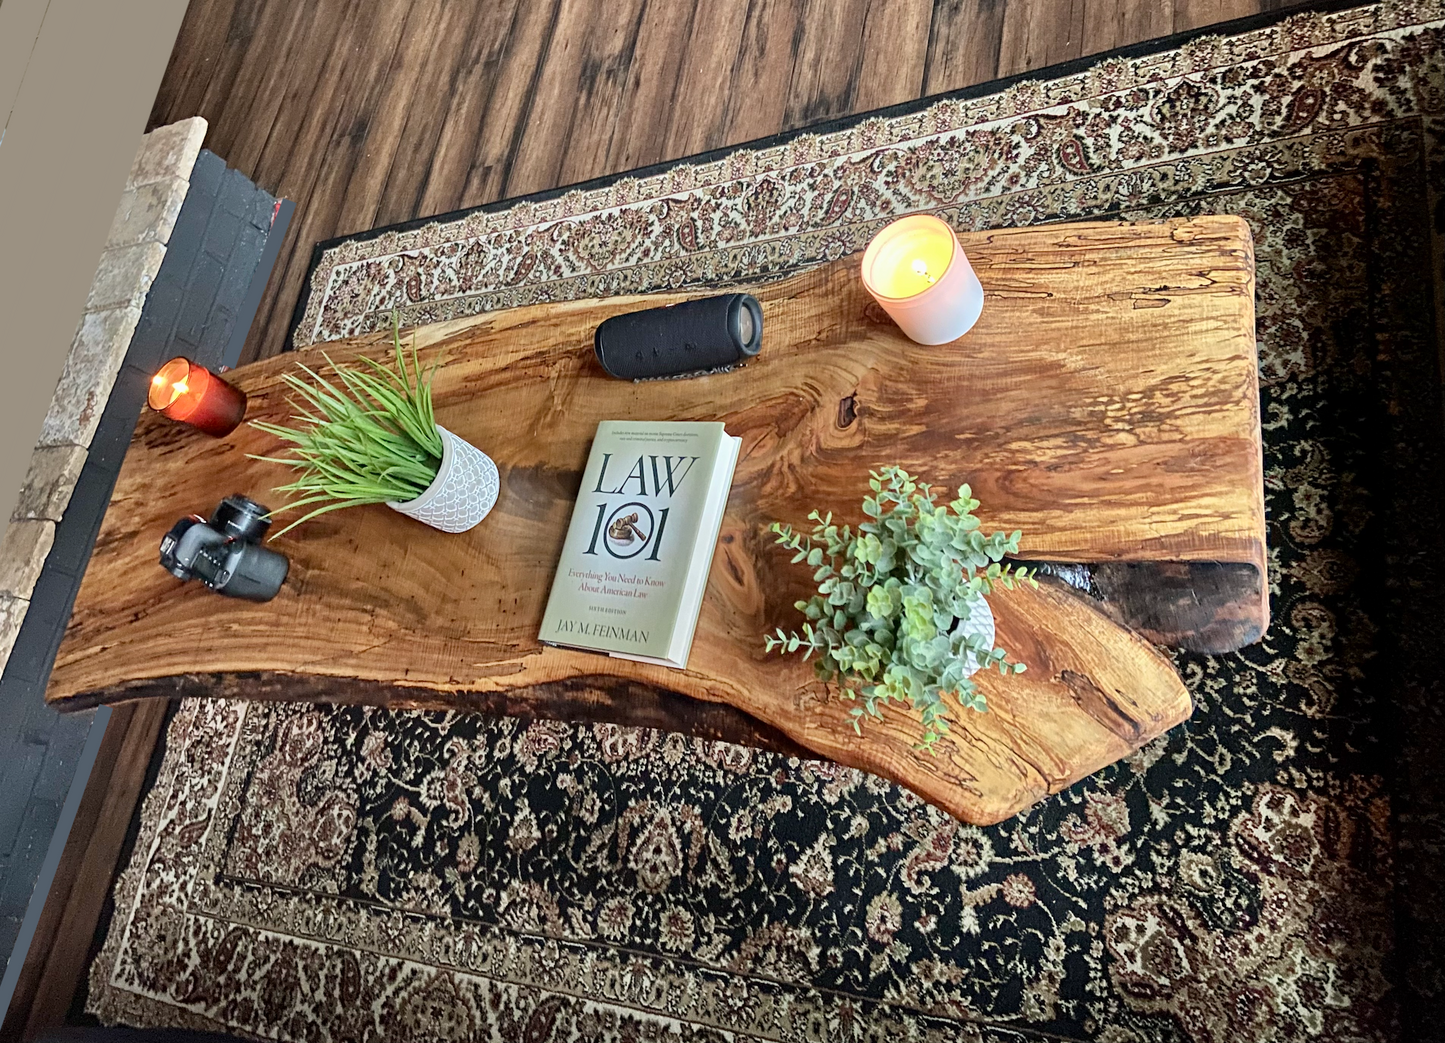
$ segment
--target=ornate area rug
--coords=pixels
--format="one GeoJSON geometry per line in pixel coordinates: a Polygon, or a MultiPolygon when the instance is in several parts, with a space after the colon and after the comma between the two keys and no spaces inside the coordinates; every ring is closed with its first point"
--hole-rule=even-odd
{"type": "Polygon", "coordinates": [[[929,208],[968,228],[1109,216],[1143,219],[1216,212],[1243,214],[1255,233],[1274,624],[1262,642],[1230,656],[1177,655],[1198,707],[1187,723],[1127,760],[995,828],[965,827],[899,788],[852,770],[643,730],[342,708],[188,701],[176,716],[91,979],[87,1008],[105,1022],[206,1028],[281,1040],[983,1040],[1228,1041],[1428,1039],[1442,1000],[1439,781],[1429,773],[1443,747],[1440,330],[1445,121],[1445,1],[1319,13],[926,107],[601,187],[330,245],[321,251],[295,339],[301,346],[376,328],[395,304],[411,325],[525,302],[713,283],[787,271],[860,248],[887,215],[929,208]]]}

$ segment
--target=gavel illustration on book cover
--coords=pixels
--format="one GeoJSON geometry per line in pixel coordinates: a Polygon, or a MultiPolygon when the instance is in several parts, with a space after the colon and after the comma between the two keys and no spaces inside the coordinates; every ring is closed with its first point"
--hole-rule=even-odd
{"type": "Polygon", "coordinates": [[[649,537],[637,527],[640,517],[636,511],[626,516],[614,520],[608,529],[609,538],[621,544],[630,544],[635,538],[645,540],[649,537]]]}

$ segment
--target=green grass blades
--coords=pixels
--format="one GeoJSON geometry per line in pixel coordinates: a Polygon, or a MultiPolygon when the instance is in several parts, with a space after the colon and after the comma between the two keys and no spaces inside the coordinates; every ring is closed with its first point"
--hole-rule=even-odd
{"type": "Polygon", "coordinates": [[[335,375],[329,380],[303,364],[298,367],[307,379],[292,373],[282,377],[293,393],[294,427],[253,420],[252,426],[287,443],[290,455],[262,456],[251,454],[251,458],[293,467],[298,473],[296,479],[272,490],[288,497],[288,502],[273,513],[312,508],[270,537],[274,538],[323,513],[359,505],[411,500],[422,494],[435,478],[443,455],[442,437],[436,427],[431,394],[432,371],[422,371],[414,343],[409,358],[400,341],[398,312],[392,311],[393,355],[389,365],[363,356],[350,368],[338,366],[322,353],[335,375]]]}

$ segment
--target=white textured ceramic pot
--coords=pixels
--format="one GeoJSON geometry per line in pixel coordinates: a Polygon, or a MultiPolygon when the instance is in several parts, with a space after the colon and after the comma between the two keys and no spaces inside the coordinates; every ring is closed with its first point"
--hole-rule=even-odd
{"type": "MultiPolygon", "coordinates": [[[[990,607],[986,599],[980,599],[971,609],[968,619],[955,626],[953,633],[980,638],[985,648],[991,650],[994,646],[996,633],[995,620],[990,607]]],[[[965,661],[965,676],[971,676],[984,666],[984,662],[982,658],[969,651],[965,661]]]]}
{"type": "Polygon", "coordinates": [[[421,495],[412,500],[403,502],[389,501],[387,505],[399,512],[445,532],[457,533],[469,530],[480,522],[494,506],[499,493],[499,474],[495,463],[483,452],[441,426],[436,425],[443,444],[443,457],[435,479],[421,495]]]}

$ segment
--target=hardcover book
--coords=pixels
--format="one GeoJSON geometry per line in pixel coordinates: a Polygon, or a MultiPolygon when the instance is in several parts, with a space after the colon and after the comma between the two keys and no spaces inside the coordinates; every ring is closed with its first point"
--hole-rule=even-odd
{"type": "Polygon", "coordinates": [[[553,583],[539,636],[543,643],[607,653],[612,656],[683,669],[686,665],[741,442],[726,433],[721,422],[654,422],[604,421],[598,426],[553,583]]]}

